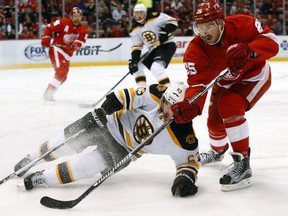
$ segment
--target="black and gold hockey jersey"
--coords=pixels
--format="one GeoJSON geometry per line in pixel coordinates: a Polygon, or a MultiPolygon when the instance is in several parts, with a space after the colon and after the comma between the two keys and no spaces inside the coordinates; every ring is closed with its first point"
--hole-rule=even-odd
{"type": "MultiPolygon", "coordinates": [[[[146,88],[146,87],[123,89],[114,92],[115,96],[123,106],[122,109],[107,116],[108,123],[107,124],[109,130],[112,135],[120,144],[126,148],[133,149],[138,145],[143,142],[155,131],[164,124],[163,116],[161,112],[161,97],[167,87],[157,84],[153,84],[146,88]]],[[[188,169],[196,174],[198,171],[198,142],[194,132],[192,123],[180,124],[173,122],[157,135],[153,140],[140,150],[139,154],[150,153],[154,154],[169,155],[174,161],[177,167],[177,171],[181,171],[181,169],[188,169]]]]}
{"type": "MultiPolygon", "coordinates": [[[[164,13],[160,13],[154,12],[152,14],[148,14],[146,20],[144,24],[140,24],[136,22],[133,25],[131,31],[130,29],[130,34],[132,42],[132,46],[131,47],[132,51],[136,50],[140,50],[143,48],[143,44],[149,49],[158,44],[159,36],[159,31],[167,24],[172,24],[176,26],[178,25],[176,19],[164,13]]],[[[175,42],[173,35],[171,34],[169,38],[169,41],[173,41],[175,42]]]]}

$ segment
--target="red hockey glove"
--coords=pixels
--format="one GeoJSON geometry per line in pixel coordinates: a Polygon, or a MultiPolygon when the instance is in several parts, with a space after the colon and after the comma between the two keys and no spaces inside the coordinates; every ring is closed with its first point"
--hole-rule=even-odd
{"type": "Polygon", "coordinates": [[[239,44],[234,44],[228,47],[227,51],[226,52],[226,61],[231,73],[235,76],[239,74],[243,68],[244,67],[247,65],[250,57],[251,52],[248,45],[245,43],[237,43],[239,44]]]}
{"type": "Polygon", "coordinates": [[[188,100],[183,100],[185,101],[179,102],[174,104],[171,109],[173,113],[174,121],[179,124],[187,123],[193,120],[199,113],[199,108],[197,105],[188,103],[188,100]]]}
{"type": "Polygon", "coordinates": [[[81,49],[82,45],[80,42],[73,42],[71,46],[75,51],[79,51],[81,49]]]}
{"type": "Polygon", "coordinates": [[[43,36],[41,41],[41,45],[44,47],[49,47],[50,46],[50,42],[51,38],[50,36],[43,36]]]}

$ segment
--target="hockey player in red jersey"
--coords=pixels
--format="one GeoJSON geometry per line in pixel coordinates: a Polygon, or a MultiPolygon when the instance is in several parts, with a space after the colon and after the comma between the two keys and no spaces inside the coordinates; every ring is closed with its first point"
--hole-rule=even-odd
{"type": "MultiPolygon", "coordinates": [[[[144,142],[150,135],[172,117],[171,105],[177,102],[183,100],[187,86],[183,83],[169,87],[159,84],[155,84],[145,87],[122,89],[113,92],[108,95],[100,108],[95,109],[88,113],[82,118],[71,124],[64,129],[59,137],[50,140],[44,143],[36,150],[23,159],[15,165],[15,171],[17,171],[49,150],[75,135],[82,129],[86,129],[85,133],[81,134],[65,145],[42,159],[49,162],[63,156],[74,154],[69,160],[47,169],[33,173],[25,177],[24,182],[26,190],[30,190],[39,185],[44,185],[51,186],[73,182],[81,179],[90,178],[100,172],[105,174],[105,169],[110,169],[125,157],[131,150],[136,148],[139,144],[144,142]],[[91,151],[81,152],[89,146],[98,146],[91,151]]],[[[195,135],[192,123],[180,124],[173,122],[163,130],[138,152],[136,158],[146,153],[168,155],[175,162],[176,174],[171,190],[173,195],[183,197],[196,194],[198,189],[195,184],[199,168],[198,141],[195,135]]],[[[17,176],[22,176],[26,172],[22,172],[17,176]]]]}
{"type": "MultiPolygon", "coordinates": [[[[206,152],[201,154],[201,161],[202,165],[216,161],[221,161],[230,144],[233,151],[231,153],[234,163],[233,167],[219,180],[222,187],[222,191],[227,191],[249,187],[251,183],[252,172],[250,166],[250,158],[249,135],[248,123],[245,117],[245,112],[249,111],[265,93],[269,88],[271,84],[271,70],[267,60],[278,53],[279,47],[275,34],[268,28],[262,26],[258,20],[251,16],[239,15],[224,17],[223,11],[219,4],[214,0],[203,3],[200,3],[197,7],[194,14],[194,31],[198,34],[189,44],[184,54],[184,64],[187,71],[189,88],[188,87],[184,98],[189,99],[193,97],[198,93],[214,78],[223,70],[228,67],[230,72],[213,87],[210,99],[209,105],[207,125],[210,139],[211,151],[206,152]]],[[[194,103],[190,105],[187,100],[175,104],[172,108],[174,115],[174,120],[179,123],[184,123],[190,121],[198,115],[201,115],[207,94],[194,103]]]]}
{"type": "Polygon", "coordinates": [[[81,9],[77,7],[73,7],[70,14],[70,17],[65,17],[59,20],[54,21],[47,25],[43,35],[41,43],[43,47],[49,48],[49,57],[55,71],[55,75],[50,82],[43,96],[44,100],[49,101],[54,101],[54,94],[59,87],[66,81],[70,66],[70,59],[75,51],[78,51],[86,41],[89,33],[87,27],[81,24],[82,17],[83,15],[81,9]],[[56,34],[52,44],[51,45],[52,33],[56,34]]]}

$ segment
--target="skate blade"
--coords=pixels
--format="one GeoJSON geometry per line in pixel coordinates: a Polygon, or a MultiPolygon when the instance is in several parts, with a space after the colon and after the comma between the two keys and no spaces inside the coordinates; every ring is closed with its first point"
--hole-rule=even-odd
{"type": "Polygon", "coordinates": [[[221,191],[226,192],[242,189],[246,188],[251,186],[252,184],[251,178],[246,178],[248,179],[245,179],[236,184],[234,184],[222,185],[221,191]]]}

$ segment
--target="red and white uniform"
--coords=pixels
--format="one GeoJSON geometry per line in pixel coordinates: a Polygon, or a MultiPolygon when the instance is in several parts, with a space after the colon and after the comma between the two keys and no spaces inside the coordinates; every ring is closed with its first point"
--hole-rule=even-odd
{"type": "Polygon", "coordinates": [[[72,46],[72,43],[76,42],[82,45],[85,43],[89,33],[88,28],[80,23],[76,27],[68,16],[59,20],[57,20],[47,25],[43,37],[50,36],[54,33],[55,37],[53,43],[51,43],[56,45],[54,46],[50,46],[49,52],[49,56],[56,73],[55,74],[55,82],[51,83],[53,86],[58,87],[67,79],[67,75],[69,71],[70,59],[73,54],[75,50],[72,46]]]}
{"type": "MultiPolygon", "coordinates": [[[[246,43],[253,52],[257,53],[257,58],[250,58],[248,64],[236,78],[229,74],[213,87],[209,107],[208,128],[212,146],[222,148],[229,140],[235,152],[246,152],[249,145],[249,134],[248,125],[244,116],[246,111],[252,108],[268,89],[271,83],[271,74],[269,65],[266,60],[274,56],[278,53],[279,47],[275,34],[269,29],[261,25],[259,21],[253,17],[241,15],[230,16],[225,18],[225,29],[220,41],[215,45],[209,45],[198,35],[191,41],[184,55],[184,62],[188,75],[188,83],[190,87],[186,90],[185,98],[191,99],[198,93],[218,75],[223,70],[227,67],[225,59],[227,49],[230,45],[238,43],[246,43]]],[[[197,100],[196,103],[200,108],[200,112],[202,112],[207,94],[197,100]]]]}

